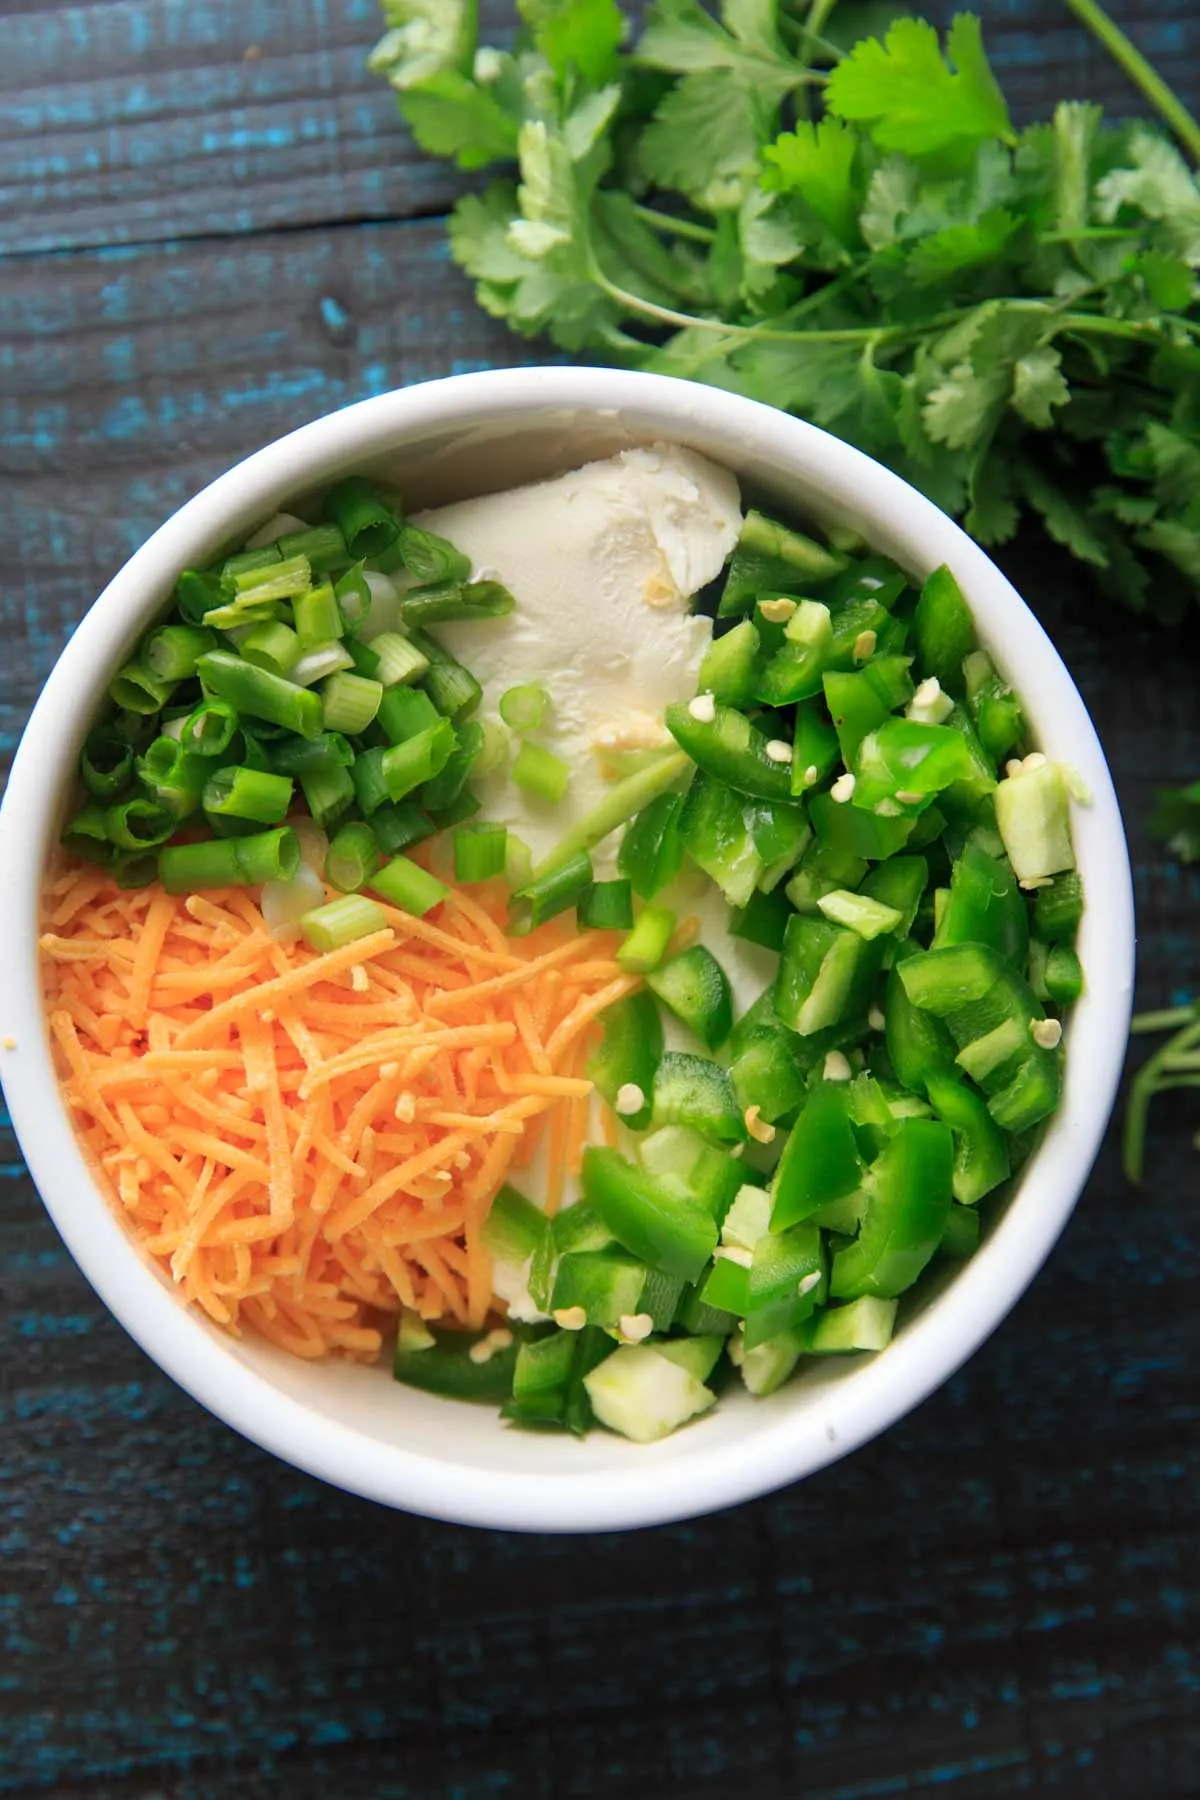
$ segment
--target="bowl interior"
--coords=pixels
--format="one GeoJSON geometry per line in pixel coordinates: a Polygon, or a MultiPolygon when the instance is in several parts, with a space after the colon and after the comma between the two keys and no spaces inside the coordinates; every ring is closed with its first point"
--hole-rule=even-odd
{"type": "Polygon", "coordinates": [[[174,1376],[238,1428],[315,1473],[391,1503],[470,1522],[559,1529],[629,1525],[690,1513],[762,1491],[822,1464],[893,1420],[946,1376],[991,1329],[1036,1270],[1068,1215],[1100,1138],[1120,1067],[1110,1040],[1124,1041],[1131,972],[1128,872],[1120,823],[1102,754],[1079,697],[1045,634],[988,558],[932,506],[878,466],[813,429],[745,401],[658,378],[549,370],[455,380],[348,409],[253,457],[186,507],[133,559],[84,622],[51,679],[13,778],[3,833],[27,872],[5,930],[29,1054],[7,1072],[15,1122],[46,1201],[85,1271],[129,1329],[174,1376]],[[88,1178],[52,1079],[35,989],[36,878],[52,846],[93,697],[166,599],[178,568],[237,542],[273,511],[355,468],[395,481],[413,508],[505,488],[656,438],[682,442],[729,466],[755,495],[773,500],[798,522],[851,524],[918,578],[945,560],[957,573],[990,651],[1021,693],[1041,747],[1079,769],[1095,800],[1075,817],[1077,853],[1089,900],[1079,944],[1088,987],[1071,1024],[1064,1104],[1003,1210],[992,1211],[982,1248],[961,1272],[946,1271],[905,1308],[896,1344],[880,1357],[836,1359],[812,1367],[766,1402],[731,1390],[702,1421],[649,1449],[597,1431],[585,1443],[506,1429],[490,1409],[437,1400],[392,1383],[386,1369],[305,1364],[253,1339],[234,1341],[179,1304],[166,1277],[143,1259],[88,1178]],[[471,389],[447,409],[445,392],[471,389]]]}

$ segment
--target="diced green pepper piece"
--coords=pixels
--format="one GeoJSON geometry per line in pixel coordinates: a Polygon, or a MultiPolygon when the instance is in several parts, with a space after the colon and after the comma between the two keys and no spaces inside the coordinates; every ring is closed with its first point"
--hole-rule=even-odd
{"type": "Polygon", "coordinates": [[[1010,1162],[1007,1146],[983,1099],[959,1080],[934,1074],[929,1081],[929,1094],[938,1116],[953,1132],[955,1149],[952,1182],[953,1197],[964,1206],[972,1206],[1010,1176],[1010,1162]]]}
{"type": "Polygon", "coordinates": [[[825,673],[823,681],[825,698],[838,740],[842,759],[848,768],[852,766],[854,758],[863,739],[887,720],[891,708],[865,674],[833,671],[825,673]]]}
{"type": "Polygon", "coordinates": [[[847,1083],[816,1081],[790,1133],[772,1182],[772,1229],[779,1232],[810,1217],[830,1203],[860,1187],[864,1168],[853,1129],[847,1083]]]}
{"type": "Polygon", "coordinates": [[[748,619],[740,622],[719,638],[715,638],[701,662],[697,680],[698,692],[710,692],[719,703],[735,707],[743,707],[753,700],[761,641],[755,625],[748,619]]]}
{"type": "Polygon", "coordinates": [[[806,851],[796,873],[787,883],[785,891],[788,901],[800,912],[815,913],[821,896],[838,889],[856,889],[867,873],[868,865],[864,859],[828,847],[818,842],[806,851]]]}
{"type": "Polygon", "coordinates": [[[1025,721],[1020,703],[1010,687],[998,674],[986,651],[974,650],[964,659],[963,670],[968,706],[984,751],[996,766],[1000,764],[1012,753],[1025,734],[1025,721]]]}
{"type": "Polygon", "coordinates": [[[551,1222],[551,1238],[558,1255],[599,1251],[607,1248],[615,1243],[615,1236],[593,1206],[582,1199],[559,1211],[551,1222]]]}
{"type": "Polygon", "coordinates": [[[897,932],[902,924],[902,914],[898,910],[864,894],[837,889],[817,900],[818,910],[825,918],[852,931],[861,938],[870,942],[884,934],[897,932]]]}
{"type": "Polygon", "coordinates": [[[932,1256],[942,1238],[950,1208],[954,1149],[950,1130],[938,1121],[923,1119],[900,1120],[890,1141],[866,1175],[868,1205],[858,1239],[834,1256],[830,1289],[835,1297],[851,1299],[866,1294],[893,1298],[910,1287],[932,1256]]]}
{"type": "Polygon", "coordinates": [[[809,1323],[805,1322],[798,1328],[781,1333],[749,1350],[737,1339],[733,1340],[731,1352],[736,1345],[735,1359],[738,1363],[743,1381],[748,1391],[757,1397],[765,1397],[778,1390],[793,1372],[805,1345],[809,1323]]]}
{"type": "Polygon", "coordinates": [[[694,781],[685,800],[682,818],[682,839],[688,855],[713,880],[731,906],[746,906],[766,868],[755,844],[741,798],[730,787],[701,773],[694,781]]]}
{"type": "Polygon", "coordinates": [[[865,1009],[870,989],[881,963],[881,949],[853,932],[819,917],[799,913],[788,922],[776,993],[776,1009],[784,1023],[803,1036],[836,1024],[853,1013],[865,1009]]]}
{"type": "Polygon", "coordinates": [[[617,951],[616,960],[623,969],[631,973],[646,973],[661,961],[675,927],[675,914],[666,908],[649,905],[644,907],[636,921],[633,929],[617,951]]]}
{"type": "Polygon", "coordinates": [[[798,806],[753,799],[743,802],[742,811],[756,851],[764,865],[758,879],[759,890],[771,892],[796,863],[811,838],[811,829],[802,809],[798,806]]]}
{"type": "Polygon", "coordinates": [[[1034,901],[1033,925],[1037,936],[1049,942],[1057,942],[1073,940],[1083,914],[1083,900],[1082,883],[1077,872],[1072,870],[1055,876],[1047,885],[1038,889],[1034,901]]]}
{"type": "Polygon", "coordinates": [[[965,1206],[953,1205],[950,1210],[942,1240],[938,1247],[938,1255],[957,1260],[964,1260],[970,1257],[978,1246],[981,1234],[981,1221],[979,1213],[965,1206]]]}
{"type": "Polygon", "coordinates": [[[576,1334],[564,1331],[554,1331],[548,1335],[520,1344],[516,1358],[512,1388],[513,1399],[518,1402],[528,1402],[549,1395],[557,1395],[559,1402],[557,1416],[561,1418],[566,1385],[573,1369],[576,1347],[576,1334]]]}
{"type": "Polygon", "coordinates": [[[718,1255],[715,1259],[709,1272],[699,1287],[699,1299],[702,1304],[717,1311],[726,1313],[740,1319],[745,1317],[749,1304],[749,1268],[740,1260],[718,1255]]]}
{"type": "Polygon", "coordinates": [[[1004,969],[1003,959],[995,949],[981,944],[960,944],[921,953],[906,959],[897,966],[906,993],[913,1003],[938,1017],[945,1017],[972,1003],[983,999],[995,985],[1004,969]]]}
{"type": "Polygon", "coordinates": [[[731,1062],[730,1071],[738,1102],[744,1112],[752,1106],[757,1106],[759,1119],[767,1123],[775,1123],[794,1109],[803,1098],[806,1090],[805,1073],[794,1047],[797,1043],[796,1035],[783,1029],[759,1027],[746,1037],[731,1062]]]}
{"type": "Polygon", "coordinates": [[[955,1044],[943,1023],[930,1013],[917,1007],[909,998],[897,967],[889,973],[885,1004],[885,1043],[893,1069],[903,1086],[917,1093],[926,1092],[930,1079],[938,1075],[954,1079],[955,1044]]]}
{"type": "Polygon", "coordinates": [[[1008,862],[991,857],[968,840],[952,867],[948,902],[934,937],[934,947],[967,943],[989,944],[1014,966],[1023,968],[1028,950],[1029,931],[1027,910],[1008,862]]]}
{"type": "Polygon", "coordinates": [[[804,795],[821,783],[833,769],[839,759],[839,742],[836,730],[825,720],[819,702],[813,699],[798,704],[796,708],[793,742],[791,789],[794,796],[804,795]]]}
{"type": "Polygon", "coordinates": [[[731,1078],[727,1070],[706,1058],[682,1052],[667,1052],[661,1060],[654,1084],[653,1121],[655,1125],[680,1124],[693,1126],[704,1135],[722,1142],[738,1142],[745,1138],[745,1128],[731,1078]]]}
{"type": "Polygon", "coordinates": [[[492,1257],[492,1291],[509,1305],[511,1316],[525,1317],[537,1309],[528,1290],[533,1259],[549,1235],[550,1223],[545,1214],[526,1197],[508,1183],[498,1191],[481,1231],[482,1239],[492,1257]]]}
{"type": "Polygon", "coordinates": [[[653,1331],[661,1333],[669,1330],[675,1319],[686,1284],[681,1277],[671,1276],[657,1270],[647,1270],[635,1313],[650,1316],[653,1331]]]}
{"type": "Polygon", "coordinates": [[[717,1242],[717,1227],[710,1213],[697,1202],[678,1198],[611,1149],[592,1146],[585,1151],[582,1172],[583,1194],[627,1251],[653,1267],[694,1282],[708,1261],[717,1242]]]}
{"type": "Polygon", "coordinates": [[[393,1377],[398,1381],[444,1397],[497,1404],[511,1395],[516,1359],[523,1336],[514,1330],[507,1345],[487,1346],[489,1353],[477,1361],[470,1356],[473,1348],[484,1343],[490,1334],[432,1330],[430,1347],[413,1349],[398,1340],[393,1363],[393,1377]]]}
{"type": "Polygon", "coordinates": [[[608,1428],[641,1444],[661,1439],[714,1404],[716,1395],[691,1373],[646,1344],[622,1346],[583,1379],[596,1418],[608,1428]]]}
{"type": "Polygon", "coordinates": [[[872,868],[861,883],[860,893],[900,913],[900,923],[894,928],[897,936],[904,938],[910,933],[928,880],[929,870],[926,859],[916,855],[897,855],[872,868]]]}
{"type": "Polygon", "coordinates": [[[897,1309],[896,1299],[882,1299],[867,1295],[848,1304],[825,1309],[806,1327],[801,1327],[804,1353],[818,1355],[882,1350],[891,1341],[897,1309]]]}
{"type": "Polygon", "coordinates": [[[587,1074],[609,1105],[615,1107],[620,1089],[633,1085],[645,1096],[644,1104],[633,1112],[621,1114],[625,1122],[632,1130],[643,1130],[649,1121],[654,1079],[663,1050],[662,1024],[652,995],[643,990],[616,1002],[599,1016],[604,1036],[587,1064],[587,1074]]]}
{"type": "Polygon", "coordinates": [[[914,623],[922,674],[936,676],[943,690],[955,696],[964,692],[963,660],[976,646],[974,621],[958,583],[947,565],[942,565],[925,580],[917,606],[914,623]]]}
{"type": "Polygon", "coordinates": [[[624,835],[618,857],[619,870],[631,883],[635,892],[643,899],[650,900],[675,877],[682,863],[683,849],[681,822],[684,799],[683,795],[668,793],[656,797],[633,818],[624,835]]]}
{"type": "Polygon", "coordinates": [[[724,1336],[716,1333],[690,1336],[686,1338],[654,1341],[649,1347],[702,1382],[709,1379],[725,1347],[724,1336]]]}
{"type": "Polygon", "coordinates": [[[749,1279],[748,1308],[745,1316],[744,1341],[747,1351],[783,1330],[793,1328],[814,1311],[826,1278],[826,1266],[821,1231],[808,1220],[781,1232],[770,1231],[760,1238],[753,1251],[749,1279]]]}
{"type": "Polygon", "coordinates": [[[729,981],[719,963],[703,945],[696,944],[683,951],[646,975],[646,985],[662,1002],[710,1051],[718,1048],[726,1041],[732,1026],[732,997],[729,981]]]}
{"type": "Polygon", "coordinates": [[[864,677],[875,689],[890,711],[906,706],[915,694],[915,686],[910,673],[912,658],[906,655],[897,654],[876,654],[863,666],[864,677]]]}
{"type": "Polygon", "coordinates": [[[746,515],[730,565],[726,584],[718,610],[718,618],[732,616],[747,611],[760,596],[804,592],[809,586],[831,580],[846,567],[848,558],[751,510],[746,515]]]}
{"type": "Polygon", "coordinates": [[[669,1192],[697,1202],[707,1210],[719,1226],[722,1222],[742,1182],[742,1165],[726,1151],[716,1148],[697,1131],[686,1125],[667,1125],[644,1138],[639,1147],[640,1164],[649,1175],[669,1192]]]}
{"type": "Polygon", "coordinates": [[[730,936],[776,952],[782,951],[787,922],[794,908],[781,888],[774,888],[767,894],[760,889],[751,895],[745,906],[732,910],[728,928],[730,936]]]}
{"type": "Polygon", "coordinates": [[[685,703],[668,705],[665,715],[666,727],[699,768],[740,792],[770,800],[788,801],[791,797],[790,762],[779,763],[767,754],[768,737],[740,713],[717,703],[711,720],[695,717],[685,703]]]}
{"type": "Polygon", "coordinates": [[[871,861],[883,860],[903,848],[913,829],[914,819],[902,813],[898,816],[881,815],[865,811],[857,805],[836,802],[828,792],[813,796],[809,803],[809,814],[820,845],[834,854],[871,861]]]}
{"type": "Polygon", "coordinates": [[[619,1249],[611,1248],[605,1250],[564,1254],[558,1263],[550,1305],[552,1315],[582,1306],[589,1323],[606,1326],[616,1325],[620,1317],[637,1313],[647,1271],[643,1262],[619,1249]]]}
{"type": "Polygon", "coordinates": [[[907,719],[892,718],[866,735],[857,749],[853,764],[855,779],[853,805],[870,813],[880,806],[900,808],[902,813],[922,810],[937,794],[973,775],[975,769],[964,736],[947,725],[934,726],[907,719]]]}
{"type": "Polygon", "coordinates": [[[1074,869],[1075,861],[1070,834],[1069,793],[1062,767],[1046,761],[1030,769],[1028,759],[1019,772],[1001,781],[995,792],[996,823],[1018,881],[1027,884],[1074,869]]]}

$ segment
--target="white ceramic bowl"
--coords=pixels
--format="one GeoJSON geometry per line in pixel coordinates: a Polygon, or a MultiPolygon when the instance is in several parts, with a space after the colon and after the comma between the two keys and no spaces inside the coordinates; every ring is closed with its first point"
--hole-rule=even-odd
{"type": "Polygon", "coordinates": [[[1133,962],[1132,886],[1118,807],[1100,745],[1078,692],[1040,625],[992,562],[941,512],[886,469],[814,427],[730,394],[662,377],[588,369],[545,368],[465,375],[384,395],[318,420],[250,456],[181,508],[122,569],[82,621],[49,678],[20,745],[0,821],[0,1036],[17,1040],[0,1058],[16,1131],[46,1205],[82,1270],[118,1319],[165,1371],[229,1425],[299,1467],[365,1497],[447,1520],[527,1530],[577,1531],[640,1527],[724,1507],[809,1475],[899,1420],[964,1362],[1009,1310],[1043,1263],[1073,1208],[1095,1157],[1116,1091],[1129,1019],[1133,962]],[[1088,986],[1070,1021],[1064,1103],[980,1251],[935,1293],[880,1357],[826,1361],[766,1401],[730,1391],[704,1420],[648,1449],[598,1431],[585,1442],[506,1429],[491,1410],[443,1401],[393,1384],[385,1369],[308,1365],[252,1340],[234,1342],[180,1303],[166,1279],[137,1250],[90,1177],[57,1087],[40,1003],[36,943],[39,886],[85,732],[109,677],[169,595],[177,571],[236,543],[283,504],[350,471],[387,471],[415,505],[495,490],[655,438],[680,441],[720,461],[799,518],[851,525],[917,577],[948,561],[963,586],[986,644],[1022,696],[1041,747],[1078,768],[1094,799],[1075,816],[1075,841],[1088,903],[1078,944],[1088,986]]]}

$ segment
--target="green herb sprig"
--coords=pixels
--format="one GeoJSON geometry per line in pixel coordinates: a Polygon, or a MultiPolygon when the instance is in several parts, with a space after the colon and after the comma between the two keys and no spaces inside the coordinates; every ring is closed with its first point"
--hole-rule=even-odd
{"type": "MultiPolygon", "coordinates": [[[[992,546],[1009,540],[1027,511],[1089,568],[1107,596],[1168,621],[1184,616],[1200,588],[1200,186],[1177,144],[1149,123],[1107,123],[1099,106],[1064,99],[1050,121],[1017,131],[984,52],[979,20],[966,12],[953,19],[942,45],[929,23],[900,17],[880,36],[842,42],[832,0],[813,0],[802,17],[778,0],[724,0],[716,19],[695,0],[656,0],[632,52],[617,0],[519,0],[522,28],[513,49],[480,47],[469,0],[383,0],[389,28],[370,61],[391,83],[419,145],[470,170],[515,164],[515,173],[459,200],[450,227],[451,247],[486,310],[526,337],[544,334],[564,350],[717,384],[805,415],[895,468],[992,546]]],[[[1121,63],[1193,159],[1200,161],[1200,125],[1093,0],[1067,2],[1121,63]]]]}

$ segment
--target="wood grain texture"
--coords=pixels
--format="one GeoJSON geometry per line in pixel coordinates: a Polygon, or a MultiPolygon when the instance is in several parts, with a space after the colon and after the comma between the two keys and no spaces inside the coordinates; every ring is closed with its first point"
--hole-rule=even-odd
{"type": "MultiPolygon", "coordinates": [[[[389,89],[365,70],[365,54],[380,33],[376,0],[247,0],[233,8],[223,0],[108,0],[71,6],[48,0],[34,8],[4,0],[0,14],[0,254],[158,240],[170,237],[238,233],[335,221],[408,217],[444,210],[460,184],[444,166],[423,159],[398,121],[389,89]]],[[[1048,95],[1088,93],[1120,113],[1137,105],[1125,79],[1060,7],[1045,0],[990,0],[984,8],[989,52],[1019,120],[1045,115],[1048,95]]],[[[1194,0],[1136,0],[1115,12],[1182,89],[1200,84],[1194,0]]],[[[504,43],[511,33],[513,9],[502,0],[484,0],[484,41],[504,43]]],[[[924,11],[942,19],[956,10],[955,0],[941,0],[924,11]]]]}
{"type": "MultiPolygon", "coordinates": [[[[107,1316],[58,1242],[0,1114],[0,1794],[75,1800],[516,1800],[742,1800],[862,1800],[945,1791],[965,1800],[1037,1795],[1184,1800],[1200,1780],[1200,1616],[1194,1550],[1200,1482],[1200,1215],[1186,1106],[1161,1116],[1148,1189],[1131,1196],[1110,1141],[1062,1243],[1011,1319],[964,1371],[886,1438],[804,1485],[705,1522],[580,1542],[458,1530],[388,1513],[298,1475],[233,1436],[173,1387],[107,1316]]],[[[0,86],[5,98],[0,254],[1,760],[70,627],[126,556],[182,499],[252,447],[321,412],[392,385],[532,354],[480,315],[446,256],[440,223],[409,215],[444,203],[454,183],[412,158],[385,94],[359,73],[375,25],[366,2],[222,8],[146,0],[7,8],[0,1],[0,86]]],[[[1004,560],[1048,623],[1094,714],[1118,779],[1137,869],[1142,1004],[1181,999],[1200,983],[1200,877],[1167,863],[1143,829],[1154,786],[1199,773],[1200,645],[1105,613],[1067,559],[1031,541],[1004,560]]],[[[1026,114],[1061,91],[1121,96],[1121,84],[1049,0],[996,0],[983,10],[1006,86],[1026,114]]],[[[1200,45],[1193,0],[1120,9],[1120,17],[1195,87],[1200,45]]]]}

